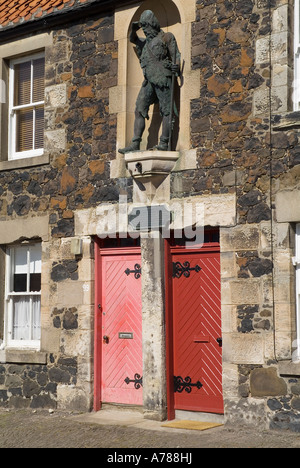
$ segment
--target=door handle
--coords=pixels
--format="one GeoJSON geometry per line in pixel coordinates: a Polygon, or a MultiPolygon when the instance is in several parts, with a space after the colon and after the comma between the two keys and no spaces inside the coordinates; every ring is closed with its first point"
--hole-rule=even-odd
{"type": "Polygon", "coordinates": [[[109,337],[105,335],[104,337],[103,335],[103,342],[104,344],[108,344],[109,342],[109,337]]]}
{"type": "Polygon", "coordinates": [[[220,337],[216,339],[216,340],[219,345],[219,347],[222,347],[222,338],[220,337]]]}

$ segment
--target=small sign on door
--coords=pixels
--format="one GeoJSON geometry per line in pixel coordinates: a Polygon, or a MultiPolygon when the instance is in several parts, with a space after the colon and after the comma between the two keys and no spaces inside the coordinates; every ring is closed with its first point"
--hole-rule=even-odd
{"type": "Polygon", "coordinates": [[[128,333],[123,332],[119,333],[119,339],[133,339],[133,333],[128,333]]]}

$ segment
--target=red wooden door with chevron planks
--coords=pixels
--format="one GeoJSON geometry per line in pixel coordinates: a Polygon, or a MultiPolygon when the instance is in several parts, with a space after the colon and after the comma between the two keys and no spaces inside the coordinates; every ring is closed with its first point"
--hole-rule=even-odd
{"type": "Polygon", "coordinates": [[[102,261],[102,334],[103,334],[101,383],[102,387],[102,402],[123,404],[142,405],[143,401],[142,385],[135,381],[135,376],[143,377],[142,350],[142,315],[141,292],[141,275],[135,271],[141,264],[141,255],[125,255],[113,255],[103,256],[102,261]],[[127,378],[130,382],[126,383],[127,378]]]}
{"type": "Polygon", "coordinates": [[[172,284],[173,304],[173,339],[174,391],[174,409],[218,413],[223,413],[222,378],[221,304],[220,273],[220,252],[208,252],[204,250],[196,252],[187,250],[172,254],[173,276],[172,284]]]}

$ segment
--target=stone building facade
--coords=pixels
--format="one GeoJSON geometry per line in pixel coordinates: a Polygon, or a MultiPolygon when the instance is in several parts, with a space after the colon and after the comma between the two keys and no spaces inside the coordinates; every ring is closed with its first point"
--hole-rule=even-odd
{"type": "MultiPolygon", "coordinates": [[[[296,0],[248,0],[220,1],[208,0],[85,1],[55,2],[50,0],[23,11],[3,8],[0,18],[1,139],[0,156],[0,297],[0,405],[4,407],[58,408],[85,411],[100,409],[99,388],[102,376],[97,353],[102,345],[101,326],[99,322],[99,278],[97,253],[101,246],[99,237],[117,237],[124,232],[116,228],[109,213],[119,213],[126,198],[126,215],[139,203],[145,206],[166,204],[172,212],[189,205],[200,206],[202,215],[194,221],[217,235],[213,243],[220,254],[222,349],[222,393],[225,423],[249,424],[300,431],[300,369],[297,339],[299,335],[297,269],[297,225],[300,221],[299,184],[300,147],[298,143],[299,111],[294,103],[296,55],[294,48],[296,0]],[[176,35],[184,64],[180,93],[180,117],[177,144],[178,162],[160,185],[142,191],[130,173],[118,149],[129,143],[133,125],[134,104],[140,83],[138,63],[129,40],[130,26],[146,8],[154,11],[163,26],[176,35]],[[11,116],[20,109],[11,109],[11,66],[26,56],[35,57],[37,53],[44,53],[44,138],[42,154],[12,158],[9,142],[11,116]],[[40,244],[41,254],[40,332],[39,344],[35,349],[15,343],[7,336],[11,332],[9,303],[18,299],[8,291],[10,252],[40,244]]],[[[146,417],[162,420],[172,416],[172,386],[169,374],[170,354],[170,329],[166,287],[168,280],[166,244],[161,234],[140,232],[142,278],[143,366],[143,406],[146,417]]]]}

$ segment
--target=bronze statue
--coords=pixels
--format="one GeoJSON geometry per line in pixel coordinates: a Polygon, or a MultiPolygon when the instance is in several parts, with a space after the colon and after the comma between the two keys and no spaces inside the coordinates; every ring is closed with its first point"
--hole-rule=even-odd
{"type": "Polygon", "coordinates": [[[175,77],[179,76],[181,57],[175,37],[172,33],[166,33],[162,30],[156,17],[152,11],[147,10],[141,15],[140,22],[132,23],[132,29],[130,40],[136,47],[136,51],[145,78],[136,103],[134,131],[134,136],[130,146],[118,151],[122,154],[139,151],[142,138],[145,128],[145,119],[149,120],[149,109],[152,104],[159,103],[160,111],[163,120],[162,125],[162,134],[158,145],[154,149],[162,151],[166,151],[171,149],[171,138],[173,122],[173,115],[178,113],[174,100],[174,93],[175,77]],[[141,39],[136,33],[141,27],[144,32],[147,39],[141,39]]]}

